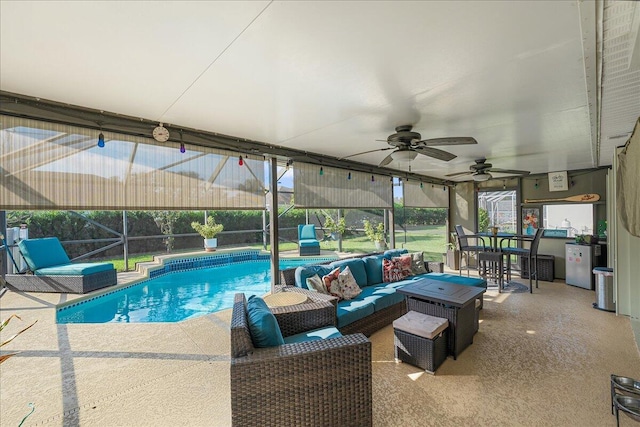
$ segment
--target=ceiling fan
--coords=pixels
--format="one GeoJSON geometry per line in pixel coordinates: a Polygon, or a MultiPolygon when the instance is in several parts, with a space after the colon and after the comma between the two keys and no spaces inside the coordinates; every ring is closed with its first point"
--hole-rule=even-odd
{"type": "Polygon", "coordinates": [[[485,158],[475,159],[475,164],[470,165],[469,171],[455,173],[444,175],[447,177],[456,177],[466,175],[472,175],[473,181],[487,181],[493,177],[490,172],[503,174],[516,175],[529,175],[530,171],[528,171],[494,168],[491,163],[487,163],[485,158]]]}
{"type": "Polygon", "coordinates": [[[391,147],[377,149],[363,152],[344,157],[342,159],[378,151],[395,150],[381,161],[379,167],[385,166],[394,160],[404,162],[409,162],[415,159],[419,153],[439,160],[448,161],[458,157],[452,153],[434,148],[432,146],[460,145],[477,144],[477,141],[471,137],[453,137],[426,139],[422,140],[420,134],[412,131],[412,125],[403,125],[395,128],[396,133],[391,135],[385,140],[377,140],[387,142],[391,147]]]}

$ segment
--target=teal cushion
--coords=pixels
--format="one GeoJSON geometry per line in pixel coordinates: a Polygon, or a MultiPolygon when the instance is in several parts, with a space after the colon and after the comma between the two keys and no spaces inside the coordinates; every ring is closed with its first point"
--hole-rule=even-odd
{"type": "Polygon", "coordinates": [[[364,301],[359,298],[352,300],[343,300],[338,303],[337,312],[337,326],[340,328],[363,318],[375,312],[375,308],[371,301],[364,301]]]}
{"type": "MultiPolygon", "coordinates": [[[[374,306],[374,310],[378,311],[404,301],[404,295],[396,292],[396,288],[391,286],[379,285],[377,286],[369,286],[363,289],[358,298],[367,302],[371,302],[374,306]]],[[[398,282],[395,282],[394,285],[398,282]]]]}
{"type": "Polygon", "coordinates": [[[275,316],[271,312],[262,298],[256,296],[252,296],[248,298],[247,307],[247,317],[253,343],[256,348],[272,347],[284,344],[284,340],[275,316]]]}
{"type": "Polygon", "coordinates": [[[333,327],[327,327],[323,328],[314,330],[301,333],[284,338],[285,344],[299,343],[304,342],[321,340],[333,338],[341,337],[342,335],[337,328],[333,327]]]}
{"type": "Polygon", "coordinates": [[[114,269],[113,264],[109,263],[71,263],[69,264],[42,268],[35,271],[34,274],[40,276],[67,275],[71,276],[78,275],[76,276],[88,275],[100,272],[112,270],[114,269]]]}
{"type": "Polygon", "coordinates": [[[349,259],[335,261],[330,264],[331,270],[340,267],[341,273],[348,266],[357,284],[362,287],[367,285],[367,274],[365,268],[365,264],[363,260],[359,258],[349,259]]]}
{"type": "Polygon", "coordinates": [[[299,240],[299,246],[302,247],[312,247],[316,246],[319,247],[320,245],[319,241],[314,239],[303,239],[299,240]]]}
{"type": "Polygon", "coordinates": [[[313,224],[307,224],[305,225],[299,225],[299,238],[300,240],[307,239],[311,239],[316,240],[315,225],[313,224]]]}
{"type": "Polygon", "coordinates": [[[367,276],[367,284],[372,285],[377,284],[382,282],[382,261],[385,255],[373,255],[362,258],[365,264],[365,269],[367,276]]]}
{"type": "Polygon", "coordinates": [[[472,286],[487,288],[487,284],[486,280],[479,278],[467,277],[458,275],[454,275],[445,273],[430,273],[422,277],[426,277],[447,282],[461,285],[472,286]]]}
{"type": "Polygon", "coordinates": [[[405,249],[391,249],[384,252],[384,256],[386,259],[390,259],[394,257],[398,257],[402,255],[403,254],[407,254],[409,250],[405,249]]]}
{"type": "Polygon", "coordinates": [[[21,252],[30,269],[34,271],[42,268],[71,263],[70,260],[57,237],[49,237],[49,238],[33,239],[28,239],[20,241],[18,245],[21,252]]]}
{"type": "Polygon", "coordinates": [[[316,274],[321,277],[321,278],[329,273],[332,269],[327,265],[310,265],[308,266],[297,267],[295,271],[295,282],[296,286],[308,289],[306,282],[306,279],[315,275],[316,274]]]}

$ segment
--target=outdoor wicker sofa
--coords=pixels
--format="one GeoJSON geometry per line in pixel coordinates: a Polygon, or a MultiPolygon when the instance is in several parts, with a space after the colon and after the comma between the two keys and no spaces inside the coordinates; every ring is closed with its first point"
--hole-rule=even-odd
{"type": "MultiPolygon", "coordinates": [[[[351,300],[338,301],[334,296],[322,295],[336,307],[337,326],[341,333],[348,334],[360,332],[367,336],[371,336],[375,332],[390,324],[396,319],[407,313],[407,305],[404,297],[394,291],[399,287],[424,277],[430,277],[434,279],[469,286],[487,287],[487,280],[443,273],[443,265],[439,262],[424,262],[429,273],[412,276],[402,281],[390,283],[383,283],[381,271],[382,258],[391,258],[408,253],[407,249],[393,249],[383,253],[369,254],[365,256],[345,259],[320,264],[298,267],[294,270],[293,274],[289,271],[281,272],[281,279],[285,285],[306,289],[306,278],[310,277],[315,274],[322,276],[338,266],[342,268],[349,266],[358,284],[362,289],[362,293],[357,297],[351,300]]],[[[482,309],[482,296],[480,296],[477,310],[482,309]]]]}
{"type": "Polygon", "coordinates": [[[82,294],[108,286],[117,284],[117,275],[112,263],[72,263],[58,239],[54,237],[36,239],[27,239],[19,242],[18,247],[28,266],[30,271],[23,274],[8,274],[5,278],[6,282],[18,291],[37,292],[74,293],[82,294]]]}
{"type": "MultiPolygon", "coordinates": [[[[372,426],[372,384],[371,343],[363,334],[341,335],[335,328],[335,306],[325,301],[311,299],[306,303],[285,307],[271,308],[286,342],[293,342],[272,347],[256,348],[251,335],[247,311],[247,303],[244,294],[236,294],[232,313],[231,328],[231,363],[230,367],[232,426],[372,426]],[[311,340],[298,338],[313,330],[333,330],[332,338],[311,340]]],[[[309,295],[309,291],[299,290],[309,295]]]]}

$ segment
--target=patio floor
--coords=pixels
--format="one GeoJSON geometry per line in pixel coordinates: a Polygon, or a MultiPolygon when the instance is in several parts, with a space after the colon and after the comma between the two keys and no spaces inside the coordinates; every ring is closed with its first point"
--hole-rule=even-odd
{"type": "MultiPolygon", "coordinates": [[[[595,293],[556,282],[542,282],[533,293],[498,294],[495,290],[488,290],[482,312],[480,330],[471,346],[455,360],[448,358],[433,377],[410,365],[394,363],[391,326],[372,335],[373,360],[374,426],[412,425],[616,425],[609,404],[609,375],[613,373],[640,378],[640,357],[628,319],[590,308],[595,293]]],[[[55,305],[75,297],[61,294],[23,293],[8,291],[0,298],[0,317],[4,319],[14,313],[21,315],[25,322],[12,321],[10,333],[20,325],[38,319],[38,324],[2,349],[22,352],[3,364],[0,371],[0,426],[16,426],[29,411],[28,403],[33,401],[36,410],[23,425],[160,426],[230,426],[229,357],[229,310],[174,324],[55,324],[55,305]]],[[[631,420],[621,415],[621,425],[632,425],[631,420]]]]}

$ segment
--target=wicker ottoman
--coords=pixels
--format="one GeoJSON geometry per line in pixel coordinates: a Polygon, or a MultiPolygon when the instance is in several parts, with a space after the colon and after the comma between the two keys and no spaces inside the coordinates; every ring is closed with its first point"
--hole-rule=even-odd
{"type": "Polygon", "coordinates": [[[409,312],[393,322],[394,332],[395,354],[396,359],[419,367],[430,373],[434,373],[447,357],[447,336],[448,320],[413,311],[409,312]]]}

